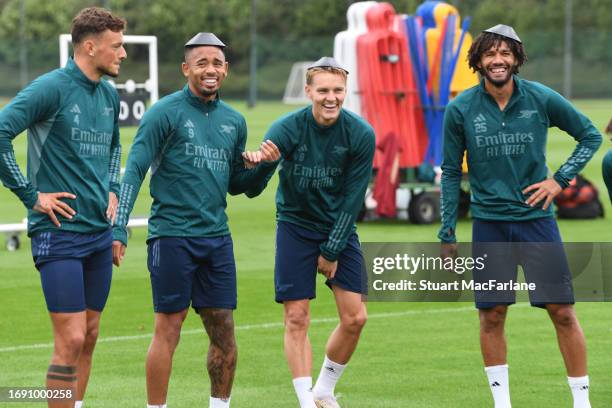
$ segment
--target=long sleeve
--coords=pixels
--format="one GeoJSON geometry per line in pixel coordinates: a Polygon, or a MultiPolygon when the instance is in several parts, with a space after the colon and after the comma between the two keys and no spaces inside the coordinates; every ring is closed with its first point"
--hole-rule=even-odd
{"type": "Polygon", "coordinates": [[[563,188],[568,186],[570,182],[586,165],[600,146],[602,142],[602,137],[600,133],[588,118],[573,107],[572,104],[559,94],[552,90],[547,106],[548,116],[550,121],[550,125],[555,126],[571,135],[578,143],[568,160],[555,172],[554,178],[563,188]]]}
{"type": "Polygon", "coordinates": [[[358,214],[362,206],[366,191],[372,172],[372,166],[375,147],[375,137],[373,131],[368,131],[362,138],[361,142],[357,147],[348,169],[342,196],[343,202],[337,218],[332,228],[327,241],[320,245],[321,254],[328,260],[333,261],[337,260],[340,253],[345,247],[352,230],[358,214]]]}
{"type": "Polygon", "coordinates": [[[0,113],[0,179],[5,187],[9,188],[23,203],[28,208],[32,208],[37,202],[37,192],[35,187],[23,174],[17,164],[12,144],[12,139],[34,124],[49,119],[59,107],[59,94],[55,88],[48,83],[41,77],[33,82],[16,96],[0,113]]]}
{"type": "Polygon", "coordinates": [[[451,104],[447,108],[444,118],[443,161],[442,165],[441,190],[441,228],[438,234],[438,238],[443,242],[451,243],[456,241],[455,231],[458,214],[458,208],[460,192],[460,185],[462,173],[462,161],[466,146],[464,133],[462,128],[461,115],[455,106],[451,104]]]}
{"type": "Polygon", "coordinates": [[[160,159],[160,155],[167,138],[173,133],[172,123],[166,114],[161,113],[158,104],[145,114],[135,137],[134,142],[128,156],[125,173],[122,179],[119,194],[119,207],[117,219],[113,231],[113,239],[118,240],[127,246],[127,223],[143,181],[151,165],[155,159],[160,159]]]}
{"type": "Polygon", "coordinates": [[[299,130],[300,124],[293,122],[295,121],[282,120],[286,118],[281,118],[272,124],[264,136],[264,141],[271,140],[278,148],[283,159],[289,159],[292,155],[299,141],[299,130]]]}
{"type": "Polygon", "coordinates": [[[238,134],[238,142],[235,147],[232,162],[232,171],[228,191],[232,195],[236,195],[244,193],[250,198],[256,197],[264,190],[268,182],[274,173],[277,163],[262,163],[253,169],[245,169],[242,154],[246,145],[247,134],[246,123],[243,121],[238,134]]]}
{"type": "Polygon", "coordinates": [[[602,162],[602,172],[603,178],[607,188],[611,203],[612,203],[612,149],[606,153],[602,162]]]}
{"type": "Polygon", "coordinates": [[[120,141],[119,121],[118,117],[119,113],[119,98],[118,94],[114,108],[115,118],[113,134],[110,151],[111,153],[109,167],[109,180],[110,182],[109,191],[114,193],[119,197],[120,189],[120,179],[121,157],[122,149],[120,141]]]}

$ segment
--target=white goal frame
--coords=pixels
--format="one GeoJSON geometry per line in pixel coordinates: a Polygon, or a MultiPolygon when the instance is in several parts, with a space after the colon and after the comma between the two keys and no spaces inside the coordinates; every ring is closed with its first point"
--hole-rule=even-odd
{"type": "Polygon", "coordinates": [[[310,103],[310,99],[306,95],[304,90],[306,83],[306,69],[315,62],[309,61],[303,61],[301,62],[295,62],[292,66],[288,80],[285,89],[283,100],[284,104],[306,104],[310,103]]]}

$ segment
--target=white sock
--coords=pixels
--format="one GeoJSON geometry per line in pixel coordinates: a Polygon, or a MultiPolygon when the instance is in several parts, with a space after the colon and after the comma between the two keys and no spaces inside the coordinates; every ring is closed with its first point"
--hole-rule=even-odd
{"type": "Polygon", "coordinates": [[[157,405],[153,405],[147,404],[147,408],[167,408],[167,405],[165,404],[157,405]]]}
{"type": "Polygon", "coordinates": [[[209,408],[226,408],[230,407],[230,401],[231,397],[226,399],[219,398],[213,397],[211,395],[209,402],[209,408]]]}
{"type": "Polygon", "coordinates": [[[584,376],[582,377],[568,377],[568,381],[573,397],[574,403],[573,408],[591,408],[589,400],[589,376],[584,376]]]}
{"type": "Polygon", "coordinates": [[[312,392],[312,377],[299,377],[293,379],[293,383],[294,387],[296,393],[300,404],[300,408],[316,408],[312,392]]]}
{"type": "Polygon", "coordinates": [[[506,363],[505,365],[501,365],[485,367],[485,371],[489,380],[489,384],[494,400],[495,408],[511,408],[509,385],[508,366],[506,363]]]}
{"type": "Polygon", "coordinates": [[[342,365],[332,361],[326,356],[325,357],[319,376],[313,389],[313,396],[316,398],[334,396],[334,389],[337,382],[345,368],[346,364],[342,365]]]}
{"type": "Polygon", "coordinates": [[[83,404],[83,401],[75,401],[75,403],[74,408],[82,408],[83,404]]]}

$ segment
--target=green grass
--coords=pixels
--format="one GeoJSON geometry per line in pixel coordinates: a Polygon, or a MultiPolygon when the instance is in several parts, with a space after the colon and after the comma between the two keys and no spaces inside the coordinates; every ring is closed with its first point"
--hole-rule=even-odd
{"type": "MultiPolygon", "coordinates": [[[[337,388],[343,407],[491,407],[491,399],[480,358],[477,315],[471,303],[368,303],[370,317],[357,351],[337,388]]],[[[229,198],[228,213],[233,234],[238,272],[239,309],[235,313],[239,359],[232,401],[235,407],[277,406],[294,408],[297,404],[283,352],[282,308],[273,302],[274,201],[276,178],[262,195],[252,201],[242,196],[229,198]]],[[[150,285],[146,265],[145,229],[135,230],[123,266],[115,270],[112,290],[102,321],[101,334],[86,400],[87,407],[142,407],[145,403],[144,361],[153,325],[150,285]]],[[[24,238],[23,249],[13,253],[0,249],[0,386],[41,386],[51,352],[51,331],[37,272],[32,264],[28,240],[24,238]],[[41,344],[38,348],[19,348],[41,344]],[[13,351],[3,351],[10,347],[19,347],[13,351]]],[[[571,399],[553,329],[544,312],[520,304],[512,308],[507,323],[513,402],[516,407],[571,407],[571,399]]],[[[205,367],[207,340],[197,316],[190,312],[175,358],[168,401],[171,407],[206,406],[209,388],[205,367]]],[[[612,406],[612,306],[601,303],[581,303],[576,307],[588,341],[592,402],[594,407],[612,406]]],[[[435,241],[438,225],[416,226],[403,222],[386,221],[359,225],[360,240],[386,242],[435,241]]],[[[317,320],[336,316],[336,309],[328,289],[318,280],[319,298],[312,302],[312,323],[310,335],[314,353],[314,377],[318,374],[327,337],[334,326],[333,322],[317,320]]],[[[607,218],[591,221],[559,221],[565,241],[611,241],[611,204],[604,199],[607,218]]],[[[247,110],[242,103],[233,103],[246,114],[250,135],[249,147],[255,148],[272,120],[294,108],[275,103],[262,103],[254,110],[247,110]]],[[[553,129],[550,133],[549,166],[556,169],[573,149],[573,139],[553,129]]],[[[23,208],[7,189],[0,189],[0,222],[16,222],[25,216],[23,208]]],[[[612,112],[612,100],[576,102],[601,130],[612,112]]],[[[605,194],[600,167],[608,141],[584,172],[605,194]]],[[[150,201],[145,184],[133,214],[147,215],[150,201]]],[[[21,136],[14,141],[18,160],[25,170],[25,137],[21,136]]],[[[458,225],[459,240],[471,240],[470,222],[466,220],[458,225]]],[[[125,160],[135,129],[126,129],[122,134],[125,160]]],[[[38,407],[42,404],[21,404],[20,407],[38,407]]]]}

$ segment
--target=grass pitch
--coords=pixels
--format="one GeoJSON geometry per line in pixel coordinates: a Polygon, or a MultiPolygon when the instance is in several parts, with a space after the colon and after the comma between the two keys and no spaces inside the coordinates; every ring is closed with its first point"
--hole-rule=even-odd
{"type": "MultiPolygon", "coordinates": [[[[479,352],[477,315],[471,303],[368,303],[369,319],[354,357],[336,389],[343,408],[376,407],[481,407],[493,406],[479,352]]],[[[267,190],[258,198],[250,200],[243,196],[229,198],[228,212],[237,261],[239,306],[235,314],[239,359],[232,399],[234,407],[297,407],[283,351],[282,307],[273,302],[274,208],[275,177],[267,190]]],[[[134,230],[122,268],[115,269],[111,294],[102,319],[100,342],[97,349],[86,401],[86,407],[142,407],[146,404],[144,362],[153,326],[152,302],[146,262],[145,229],[134,230]]],[[[42,295],[38,274],[32,263],[28,240],[24,237],[21,250],[11,253],[0,247],[0,386],[29,387],[42,386],[52,348],[50,323],[42,295]]],[[[552,325],[543,311],[520,304],[512,307],[507,323],[511,392],[515,407],[571,407],[571,398],[552,325]]],[[[175,357],[168,402],[170,407],[207,406],[209,386],[205,365],[207,340],[197,315],[189,313],[175,357]]],[[[593,407],[612,407],[612,305],[600,303],[580,303],[576,308],[587,338],[593,407]]],[[[604,140],[604,145],[583,173],[600,188],[607,218],[590,221],[559,221],[564,241],[612,241],[611,209],[601,177],[601,159],[611,144],[604,140]]],[[[399,242],[435,241],[438,225],[417,226],[397,221],[383,221],[358,225],[361,241],[399,242]]],[[[310,333],[314,358],[313,377],[317,375],[324,353],[325,341],[336,323],[336,311],[332,296],[319,277],[318,297],[312,304],[312,323],[310,333]]],[[[250,135],[249,148],[256,148],[269,124],[280,115],[294,109],[277,103],[262,103],[254,110],[246,110],[241,103],[232,103],[246,114],[250,135]]],[[[550,129],[548,152],[549,167],[554,170],[568,157],[575,141],[558,130],[550,129]]],[[[24,208],[8,190],[0,188],[0,222],[17,222],[25,216],[24,208]]],[[[604,127],[612,110],[612,100],[600,101],[577,101],[577,106],[593,120],[600,130],[604,127]]],[[[146,183],[142,189],[133,215],[147,215],[150,202],[146,183]]],[[[19,163],[25,171],[26,138],[22,134],[14,143],[19,163]]],[[[459,241],[470,241],[471,223],[463,220],[458,226],[459,241]]],[[[125,129],[122,133],[124,162],[136,129],[125,129]]],[[[20,407],[42,407],[41,403],[22,403],[20,407]]]]}

